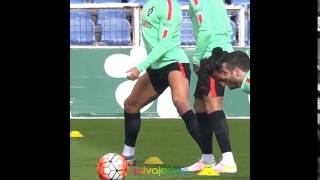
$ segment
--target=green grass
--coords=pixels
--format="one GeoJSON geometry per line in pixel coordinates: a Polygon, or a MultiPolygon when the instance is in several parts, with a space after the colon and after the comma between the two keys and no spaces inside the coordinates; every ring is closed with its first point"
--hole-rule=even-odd
{"type": "MultiPolygon", "coordinates": [[[[96,165],[99,157],[109,152],[122,152],[124,137],[124,120],[71,120],[70,123],[71,130],[78,130],[86,137],[80,138],[70,138],[70,180],[98,180],[96,169],[96,165]]],[[[142,168],[144,160],[151,156],[158,156],[164,163],[163,167],[171,167],[180,168],[191,164],[197,161],[200,157],[200,152],[196,144],[188,133],[182,120],[142,120],[141,128],[136,145],[136,150],[137,168],[142,168]]],[[[238,167],[238,173],[234,174],[221,174],[221,176],[211,177],[198,176],[195,172],[187,175],[132,175],[132,167],[129,168],[128,175],[126,180],[167,179],[173,180],[180,179],[204,179],[227,180],[250,180],[249,133],[250,125],[248,120],[229,120],[230,136],[235,160],[238,167]]],[[[217,142],[214,139],[214,154],[216,161],[219,161],[221,156],[217,142]]]]}

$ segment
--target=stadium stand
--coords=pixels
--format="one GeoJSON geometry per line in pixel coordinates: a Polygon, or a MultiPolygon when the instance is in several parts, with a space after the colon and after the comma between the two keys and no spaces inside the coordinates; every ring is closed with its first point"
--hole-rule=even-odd
{"type": "Polygon", "coordinates": [[[126,13],[125,9],[98,9],[97,12],[97,23],[100,24],[102,20],[109,18],[113,18],[126,19],[126,13]]]}
{"type": "Polygon", "coordinates": [[[91,13],[90,10],[83,10],[85,9],[79,10],[74,9],[70,10],[70,18],[89,18],[91,17],[91,13]]]}
{"type": "Polygon", "coordinates": [[[179,3],[183,5],[185,4],[185,5],[189,4],[189,0],[177,0],[178,2],[179,3]]]}
{"type": "Polygon", "coordinates": [[[138,4],[142,5],[144,4],[144,0],[128,0],[128,3],[140,3],[138,4]]]}
{"type": "Polygon", "coordinates": [[[245,21],[247,22],[246,25],[246,32],[245,30],[246,34],[245,37],[245,41],[247,45],[250,45],[250,20],[245,21]]]}
{"type": "Polygon", "coordinates": [[[86,2],[86,0],[70,0],[70,4],[82,4],[86,2]]]}
{"type": "MultiPolygon", "coordinates": [[[[134,32],[133,23],[133,8],[123,8],[81,9],[74,8],[70,10],[70,44],[92,44],[92,42],[98,42],[98,45],[131,45],[138,40],[132,41],[134,32]],[[80,22],[86,22],[86,25],[83,24],[79,25],[72,25],[80,22]],[[85,32],[78,32],[83,31],[85,32]]],[[[192,46],[195,45],[195,39],[192,33],[192,25],[188,10],[184,9],[182,12],[181,41],[181,45],[188,45],[192,46]]],[[[145,0],[70,0],[70,4],[111,3],[138,3],[143,6],[145,0]]],[[[239,41],[238,38],[238,14],[230,15],[232,22],[230,22],[233,30],[232,43],[233,45],[237,45],[239,41]],[[232,15],[234,18],[232,21],[232,15]]],[[[250,45],[250,19],[245,18],[245,36],[244,40],[246,45],[250,45]]],[[[250,8],[250,0],[229,0],[224,3],[231,3],[235,5],[243,5],[250,8]]],[[[189,0],[176,0],[182,5],[188,5],[189,0]]]]}
{"type": "MultiPolygon", "coordinates": [[[[250,19],[246,19],[245,22],[245,40],[244,40],[246,45],[250,45],[250,19]]],[[[250,9],[250,0],[233,0],[230,2],[234,5],[241,5],[249,9],[250,9]]],[[[234,22],[238,22],[235,20],[234,18],[234,22]]]]}
{"type": "Polygon", "coordinates": [[[232,37],[232,45],[236,45],[237,41],[236,34],[237,34],[237,30],[236,25],[234,21],[230,20],[230,21],[232,28],[233,32],[232,37]]]}
{"type": "Polygon", "coordinates": [[[93,0],[93,3],[121,3],[121,0],[93,0]]]}
{"type": "Polygon", "coordinates": [[[181,45],[195,45],[195,40],[193,34],[192,23],[190,18],[184,18],[182,19],[181,30],[181,45]]]}
{"type": "MultiPolygon", "coordinates": [[[[138,4],[143,5],[145,0],[128,0],[128,3],[140,3],[138,4]]],[[[186,4],[186,6],[189,2],[189,0],[176,0],[182,5],[186,4]]]]}
{"type": "Polygon", "coordinates": [[[91,19],[87,18],[70,18],[70,44],[79,45],[89,45],[93,44],[95,40],[94,35],[94,23],[91,19]]]}
{"type": "Polygon", "coordinates": [[[232,4],[237,5],[249,5],[250,4],[250,0],[232,0],[232,4]]]}
{"type": "Polygon", "coordinates": [[[108,19],[103,19],[101,22],[101,41],[107,44],[108,45],[130,45],[131,41],[130,34],[130,23],[126,19],[112,18],[106,18],[108,19]]]}

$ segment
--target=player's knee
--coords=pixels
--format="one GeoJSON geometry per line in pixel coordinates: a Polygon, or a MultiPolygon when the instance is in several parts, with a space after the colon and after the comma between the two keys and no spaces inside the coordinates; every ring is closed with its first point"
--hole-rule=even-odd
{"type": "Polygon", "coordinates": [[[136,102],[137,101],[135,101],[128,97],[124,102],[124,108],[126,112],[135,112],[139,111],[139,108],[136,102]]]}

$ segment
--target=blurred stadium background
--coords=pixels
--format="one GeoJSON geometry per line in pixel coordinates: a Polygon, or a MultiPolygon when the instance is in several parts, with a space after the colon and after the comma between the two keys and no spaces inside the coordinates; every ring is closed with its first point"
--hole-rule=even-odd
{"type": "MultiPolygon", "coordinates": [[[[70,0],[70,45],[115,46],[122,46],[141,45],[139,27],[140,13],[144,0],[70,0]]],[[[250,45],[250,4],[249,0],[236,0],[232,1],[226,1],[226,7],[231,20],[230,22],[234,30],[233,41],[233,45],[242,47],[250,45]]],[[[188,14],[188,0],[177,0],[181,5],[183,12],[183,17],[181,33],[181,46],[193,46],[195,43],[192,34],[192,28],[190,18],[188,14]]]]}

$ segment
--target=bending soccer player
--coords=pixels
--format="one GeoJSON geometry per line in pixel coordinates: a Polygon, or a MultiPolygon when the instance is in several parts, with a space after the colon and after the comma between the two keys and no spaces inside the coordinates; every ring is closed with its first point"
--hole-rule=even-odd
{"type": "Polygon", "coordinates": [[[178,112],[184,121],[190,134],[197,143],[200,144],[199,131],[199,126],[195,114],[192,110],[189,100],[190,64],[185,52],[180,47],[180,31],[182,12],[179,5],[176,0],[148,0],[144,5],[143,10],[142,35],[148,55],[146,59],[135,67],[131,68],[128,72],[128,79],[133,80],[138,79],[131,93],[124,103],[125,131],[125,144],[122,154],[128,161],[128,165],[135,165],[135,146],[141,123],[140,116],[140,109],[155,99],[169,86],[171,90],[173,102],[178,112]],[[144,70],[148,72],[139,77],[139,74],[144,70]]]}
{"type": "Polygon", "coordinates": [[[241,88],[246,93],[250,94],[250,60],[249,56],[245,53],[240,51],[235,51],[233,52],[228,54],[221,58],[221,62],[219,64],[215,65],[214,70],[213,77],[218,81],[224,86],[228,86],[230,90],[231,89],[241,88]]]}
{"type": "Polygon", "coordinates": [[[206,167],[213,167],[216,171],[226,173],[237,173],[237,167],[233,155],[230,142],[228,125],[225,114],[223,110],[223,105],[224,87],[221,85],[211,77],[211,69],[208,65],[208,59],[211,55],[213,48],[220,47],[227,52],[232,52],[233,48],[231,44],[232,29],[229,18],[226,11],[223,0],[189,0],[190,8],[189,9],[196,41],[196,48],[192,60],[195,72],[198,76],[198,79],[194,95],[195,99],[194,107],[196,112],[203,143],[201,160],[188,167],[182,168],[183,171],[199,171],[206,167]],[[213,141],[212,137],[214,132],[222,154],[222,159],[217,165],[213,155],[213,141]]]}

